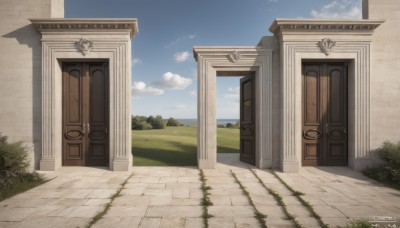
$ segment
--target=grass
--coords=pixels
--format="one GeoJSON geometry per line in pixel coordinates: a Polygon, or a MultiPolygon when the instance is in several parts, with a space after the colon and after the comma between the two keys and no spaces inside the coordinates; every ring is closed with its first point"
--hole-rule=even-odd
{"type": "Polygon", "coordinates": [[[266,221],[267,216],[260,212],[256,207],[250,195],[250,194],[242,184],[238,178],[237,177],[235,173],[231,170],[231,174],[235,180],[235,181],[240,187],[244,195],[246,195],[247,198],[249,203],[253,208],[255,216],[255,217],[258,221],[259,222],[261,227],[263,228],[267,228],[266,221]]]}
{"type": "Polygon", "coordinates": [[[321,217],[314,209],[311,205],[310,203],[303,199],[302,195],[304,195],[304,193],[300,192],[295,190],[290,186],[281,178],[272,170],[272,174],[290,191],[292,192],[293,196],[294,196],[301,202],[304,207],[306,207],[311,214],[317,221],[321,227],[326,228],[330,227],[329,226],[323,222],[321,217]]]}
{"type": "Polygon", "coordinates": [[[31,178],[27,177],[23,178],[17,178],[13,184],[9,186],[2,188],[0,188],[0,202],[4,200],[20,193],[24,192],[47,182],[49,180],[46,180],[41,177],[36,176],[31,178]]]}
{"type": "Polygon", "coordinates": [[[207,191],[211,190],[211,187],[206,184],[206,179],[203,170],[200,170],[200,179],[202,183],[201,185],[201,189],[203,194],[203,198],[202,199],[201,204],[203,207],[203,211],[202,215],[204,227],[207,228],[209,227],[208,219],[212,217],[213,217],[208,211],[208,207],[213,205],[209,197],[210,193],[207,191]]]}
{"type": "Polygon", "coordinates": [[[279,206],[281,206],[284,212],[288,219],[289,219],[292,221],[296,228],[301,228],[303,227],[292,214],[289,213],[285,204],[281,196],[272,189],[266,186],[266,185],[256,173],[252,168],[251,171],[253,174],[257,179],[262,186],[268,191],[270,195],[272,195],[277,202],[279,206]]]}
{"type": "Polygon", "coordinates": [[[125,188],[125,186],[130,178],[134,175],[133,173],[128,177],[127,177],[123,183],[122,183],[120,188],[118,190],[111,198],[111,200],[106,206],[103,210],[104,211],[99,212],[96,216],[92,218],[91,222],[87,225],[88,228],[92,227],[92,226],[105,216],[111,207],[113,202],[116,198],[120,196],[121,191],[125,188]]]}
{"type": "MultiPolygon", "coordinates": [[[[134,157],[133,162],[134,166],[197,166],[197,128],[194,126],[181,126],[179,127],[168,127],[164,129],[156,130],[136,130],[132,131],[132,152],[134,157]]],[[[220,153],[235,153],[239,152],[239,129],[227,129],[217,128],[218,142],[218,147],[217,151],[220,153]]]]}

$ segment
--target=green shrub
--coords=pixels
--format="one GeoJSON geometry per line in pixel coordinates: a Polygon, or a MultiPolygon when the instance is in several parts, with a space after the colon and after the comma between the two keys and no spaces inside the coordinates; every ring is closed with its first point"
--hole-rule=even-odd
{"type": "Polygon", "coordinates": [[[165,127],[165,122],[162,117],[162,116],[159,115],[155,117],[151,116],[148,117],[144,116],[132,116],[132,130],[141,130],[160,129],[164,129],[165,127]]]}
{"type": "Polygon", "coordinates": [[[4,187],[13,183],[15,178],[17,178],[17,176],[25,173],[27,168],[29,165],[27,158],[28,155],[25,148],[23,147],[22,142],[10,143],[7,142],[7,137],[0,134],[0,186],[4,187]]]}
{"type": "Polygon", "coordinates": [[[347,228],[372,228],[372,224],[370,223],[366,220],[357,220],[350,223],[350,224],[345,227],[347,228]]]}
{"type": "Polygon", "coordinates": [[[151,123],[149,124],[151,124],[153,129],[164,129],[165,127],[165,122],[162,117],[163,116],[158,115],[153,119],[155,120],[151,123]]]}
{"type": "Polygon", "coordinates": [[[394,143],[384,142],[383,146],[376,151],[380,157],[385,163],[382,167],[372,168],[367,168],[364,172],[364,174],[379,181],[393,186],[400,189],[400,142],[394,143]]]}
{"type": "Polygon", "coordinates": [[[22,142],[8,143],[6,136],[2,136],[0,132],[0,187],[5,188],[12,185],[16,182],[23,182],[42,179],[41,175],[34,172],[28,172],[27,169],[29,167],[28,154],[25,147],[22,144],[22,142]]]}
{"type": "Polygon", "coordinates": [[[180,126],[181,125],[179,121],[171,117],[167,120],[167,124],[165,125],[170,126],[180,126]]]}
{"type": "Polygon", "coordinates": [[[226,126],[222,124],[218,124],[217,127],[218,128],[226,128],[226,126]]]}

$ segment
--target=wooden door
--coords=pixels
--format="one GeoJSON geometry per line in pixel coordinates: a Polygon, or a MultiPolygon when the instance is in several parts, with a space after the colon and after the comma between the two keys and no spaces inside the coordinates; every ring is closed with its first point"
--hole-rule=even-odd
{"type": "Polygon", "coordinates": [[[249,164],[255,165],[255,74],[241,78],[240,83],[240,160],[249,164]]]}
{"type": "Polygon", "coordinates": [[[315,166],[319,165],[326,166],[346,166],[348,161],[348,151],[347,122],[348,120],[347,63],[303,63],[303,74],[302,119],[303,123],[302,142],[302,162],[303,166],[315,166]]]}
{"type": "Polygon", "coordinates": [[[109,120],[108,107],[108,76],[106,63],[63,63],[63,159],[63,166],[108,166],[109,155],[108,150],[108,124],[109,120]]]}

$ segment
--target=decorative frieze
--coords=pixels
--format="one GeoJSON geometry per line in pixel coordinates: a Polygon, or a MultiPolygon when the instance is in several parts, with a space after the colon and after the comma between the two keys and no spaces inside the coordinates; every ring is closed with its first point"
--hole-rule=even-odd
{"type": "Polygon", "coordinates": [[[348,33],[352,31],[356,31],[358,32],[362,31],[369,32],[373,32],[378,26],[384,22],[383,20],[329,20],[307,19],[276,19],[272,24],[269,29],[272,33],[277,34],[284,32],[312,32],[310,31],[319,32],[344,32],[348,33]]]}
{"type": "Polygon", "coordinates": [[[76,30],[80,31],[84,30],[91,31],[101,31],[110,32],[118,30],[126,30],[130,32],[130,36],[133,37],[138,31],[137,19],[85,19],[63,18],[49,18],[44,19],[29,19],[37,29],[42,32],[51,31],[51,32],[58,31],[76,31],[76,30]]]}

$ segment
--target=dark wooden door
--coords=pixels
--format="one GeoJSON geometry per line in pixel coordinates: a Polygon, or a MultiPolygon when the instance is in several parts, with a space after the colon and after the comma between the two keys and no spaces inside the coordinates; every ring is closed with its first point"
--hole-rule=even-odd
{"type": "Polygon", "coordinates": [[[109,120],[108,107],[108,71],[106,63],[63,63],[63,132],[63,166],[108,166],[109,155],[108,150],[108,124],[109,120]]]}
{"type": "Polygon", "coordinates": [[[302,162],[303,166],[346,166],[348,162],[348,147],[347,124],[348,120],[347,63],[303,63],[303,74],[302,119],[303,123],[302,142],[302,162]]]}
{"type": "Polygon", "coordinates": [[[255,165],[255,74],[241,78],[240,83],[240,160],[249,164],[255,165]]]}

